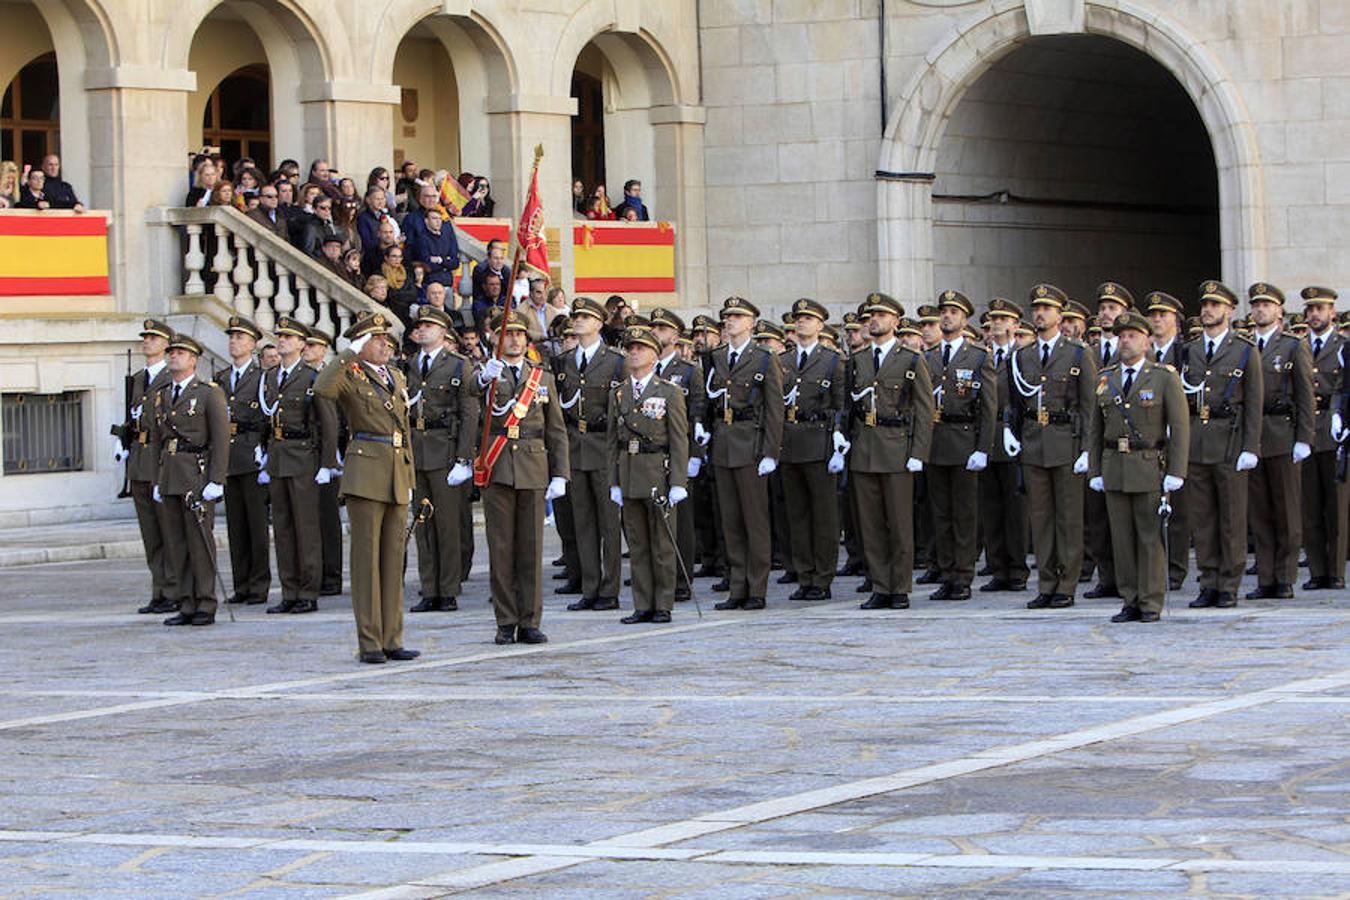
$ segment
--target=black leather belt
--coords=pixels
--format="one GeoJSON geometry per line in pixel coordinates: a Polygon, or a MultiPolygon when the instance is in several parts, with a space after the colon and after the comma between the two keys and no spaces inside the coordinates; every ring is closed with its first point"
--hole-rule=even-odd
{"type": "Polygon", "coordinates": [[[906,427],[910,425],[912,420],[910,415],[903,415],[905,416],[891,417],[878,416],[876,420],[877,425],[883,427],[906,427]]]}
{"type": "Polygon", "coordinates": [[[945,412],[942,412],[940,421],[944,423],[963,424],[971,423],[976,421],[976,417],[970,413],[964,413],[950,414],[945,412]]]}
{"type": "Polygon", "coordinates": [[[394,439],[392,435],[359,431],[351,435],[353,440],[376,442],[392,445],[394,444],[394,439]]]}

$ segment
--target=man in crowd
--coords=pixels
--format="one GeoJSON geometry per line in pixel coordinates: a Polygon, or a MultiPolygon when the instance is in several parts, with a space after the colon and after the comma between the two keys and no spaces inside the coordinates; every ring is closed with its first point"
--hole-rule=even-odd
{"type": "Polygon", "coordinates": [[[613,209],[616,220],[624,221],[627,216],[628,210],[633,210],[636,221],[649,221],[649,213],[641,196],[642,183],[634,179],[630,179],[624,183],[624,200],[613,209]]]}
{"type": "MultiPolygon", "coordinates": [[[[319,520],[322,550],[322,572],[319,596],[332,596],[342,593],[343,567],[341,522],[339,508],[342,456],[346,448],[345,426],[339,414],[336,453],[339,467],[327,483],[319,486],[319,520]]],[[[307,336],[302,358],[305,364],[320,373],[327,363],[327,356],[333,345],[332,335],[315,326],[306,326],[307,336]]]]}
{"type": "Polygon", "coordinates": [[[285,217],[280,213],[278,208],[279,194],[277,187],[270,185],[263,185],[259,191],[259,205],[246,213],[246,216],[284,241],[288,239],[288,227],[285,217]]]}
{"type": "Polygon", "coordinates": [[[254,359],[254,351],[263,334],[254,322],[240,316],[233,316],[228,320],[226,329],[230,366],[215,373],[215,382],[225,391],[229,421],[229,463],[224,488],[226,518],[234,593],[227,602],[258,604],[266,602],[271,582],[268,531],[267,489],[258,483],[259,464],[256,456],[267,424],[259,404],[259,385],[263,371],[254,359]]]}
{"type": "MultiPolygon", "coordinates": [[[[1083,567],[1087,572],[1095,565],[1098,577],[1098,584],[1084,593],[1085,598],[1093,599],[1119,596],[1114,569],[1112,541],[1104,494],[1096,491],[1088,491],[1085,496],[1086,556],[1092,561],[1083,567]]],[[[1134,306],[1133,296],[1123,285],[1107,281],[1097,287],[1098,300],[1097,323],[1102,331],[1096,349],[1097,354],[1096,363],[1099,371],[1114,361],[1118,351],[1119,340],[1114,331],[1115,319],[1134,306]]]]}
{"type": "MultiPolygon", "coordinates": [[[[1154,362],[1170,366],[1177,374],[1182,371],[1185,337],[1180,333],[1185,320],[1184,309],[1180,301],[1165,292],[1153,291],[1146,297],[1145,302],[1153,340],[1151,352],[1154,362]]],[[[1184,486],[1169,493],[1171,513],[1167,520],[1168,590],[1181,590],[1189,567],[1190,543],[1186,490],[1184,486]]]]}
{"type": "Polygon", "coordinates": [[[1333,429],[1337,395],[1342,389],[1346,342],[1336,329],[1336,291],[1322,287],[1307,287],[1302,292],[1309,331],[1307,338],[1312,357],[1315,430],[1312,455],[1303,466],[1302,479],[1304,534],[1310,577],[1302,586],[1306,590],[1343,589],[1347,542],[1347,485],[1336,478],[1337,445],[1346,437],[1341,429],[1333,429]]]}
{"type": "Polygon", "coordinates": [[[997,391],[997,422],[987,469],[980,476],[979,512],[985,543],[986,562],[992,579],[979,587],[982,592],[1023,591],[1030,572],[1026,564],[1027,520],[1025,497],[1021,487],[1021,471],[1016,458],[1008,453],[1004,438],[1011,414],[1012,392],[1010,360],[1016,349],[1014,330],[1021,317],[1021,309],[1012,301],[997,296],[989,302],[988,316],[990,341],[989,354],[992,359],[997,391]]]}

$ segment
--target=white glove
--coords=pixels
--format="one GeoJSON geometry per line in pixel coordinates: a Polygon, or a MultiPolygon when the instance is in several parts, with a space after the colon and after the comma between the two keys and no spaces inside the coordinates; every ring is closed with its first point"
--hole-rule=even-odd
{"type": "Polygon", "coordinates": [[[501,359],[494,356],[489,358],[485,363],[479,378],[480,384],[485,385],[489,383],[500,376],[504,370],[505,366],[501,359]]]}
{"type": "Polygon", "coordinates": [[[987,465],[987,454],[981,451],[974,451],[969,457],[966,466],[966,470],[974,472],[983,471],[987,465]]]}
{"type": "Polygon", "coordinates": [[[922,471],[924,467],[924,463],[920,460],[911,456],[907,461],[906,466],[906,470],[911,473],[917,473],[922,471]]]}
{"type": "Polygon", "coordinates": [[[211,482],[203,488],[201,496],[204,501],[211,502],[218,500],[223,496],[223,486],[217,483],[211,482]]]}
{"type": "Polygon", "coordinates": [[[845,463],[845,458],[842,451],[836,450],[831,457],[826,468],[830,474],[838,474],[844,471],[845,463]]]}
{"type": "Polygon", "coordinates": [[[851,448],[851,443],[846,439],[842,433],[836,430],[833,434],[833,442],[834,450],[838,453],[847,454],[851,448]]]}
{"type": "Polygon", "coordinates": [[[1022,448],[1020,443],[1014,435],[1011,430],[1005,427],[1003,441],[1003,446],[1006,454],[1010,456],[1015,456],[1019,455],[1022,448]]]}
{"type": "Polygon", "coordinates": [[[763,477],[773,473],[777,467],[776,459],[766,457],[760,460],[758,467],[758,475],[763,477]]]}
{"type": "Polygon", "coordinates": [[[268,458],[261,445],[255,447],[254,458],[255,462],[260,468],[266,466],[268,458]]]}
{"type": "Polygon", "coordinates": [[[1330,431],[1332,438],[1338,442],[1343,440],[1345,436],[1343,425],[1343,419],[1339,411],[1332,414],[1330,425],[1330,431]]]}
{"type": "Polygon", "coordinates": [[[466,463],[457,463],[447,475],[447,485],[453,487],[458,486],[468,481],[472,474],[472,467],[466,463]]]}
{"type": "Polygon", "coordinates": [[[706,446],[709,441],[711,436],[704,426],[701,422],[696,422],[694,428],[695,441],[702,446],[706,446]]]}
{"type": "Polygon", "coordinates": [[[691,457],[688,462],[687,471],[687,477],[691,479],[696,478],[701,470],[702,460],[697,457],[691,457]]]}
{"type": "Polygon", "coordinates": [[[257,476],[257,483],[260,485],[266,485],[270,483],[270,475],[264,470],[260,470],[257,476]]]}
{"type": "Polygon", "coordinates": [[[530,288],[528,279],[522,277],[514,281],[512,297],[518,303],[529,297],[530,288]]]}
{"type": "Polygon", "coordinates": [[[1257,466],[1259,461],[1257,457],[1252,453],[1245,451],[1239,454],[1236,463],[1236,471],[1240,472],[1252,470],[1257,466]]]}
{"type": "Polygon", "coordinates": [[[152,493],[152,497],[155,503],[162,503],[162,497],[160,489],[157,484],[153,486],[152,493]]]}
{"type": "Polygon", "coordinates": [[[113,460],[115,464],[119,464],[125,461],[128,457],[128,452],[119,437],[113,437],[113,460]]]}
{"type": "Polygon", "coordinates": [[[668,500],[669,506],[673,507],[688,498],[688,493],[685,487],[678,486],[671,486],[668,495],[668,500]]]}
{"type": "Polygon", "coordinates": [[[352,341],[349,346],[353,353],[359,355],[361,351],[373,335],[373,333],[364,335],[361,337],[352,341]]]}
{"type": "Polygon", "coordinates": [[[330,483],[332,475],[331,470],[325,467],[322,467],[318,469],[314,478],[314,482],[318,485],[326,485],[330,483]]]}
{"type": "Polygon", "coordinates": [[[1102,493],[1105,491],[1104,480],[1100,475],[1089,479],[1089,486],[1094,492],[1102,493]]]}
{"type": "Polygon", "coordinates": [[[1306,442],[1295,442],[1292,449],[1292,458],[1294,463],[1298,463],[1308,458],[1311,454],[1311,448],[1306,442]]]}
{"type": "Polygon", "coordinates": [[[1085,474],[1088,470],[1088,455],[1087,451],[1082,451],[1073,466],[1073,474],[1085,474]]]}
{"type": "Polygon", "coordinates": [[[566,480],[560,477],[555,477],[550,480],[545,493],[545,499],[550,501],[561,497],[565,495],[567,490],[567,484],[566,480]]]}
{"type": "Polygon", "coordinates": [[[1184,484],[1184,479],[1173,475],[1166,475],[1163,480],[1162,486],[1164,492],[1174,492],[1180,490],[1184,484]]]}
{"type": "Polygon", "coordinates": [[[617,485],[612,485],[609,490],[609,496],[611,501],[617,506],[622,507],[624,503],[622,491],[621,487],[617,485]]]}

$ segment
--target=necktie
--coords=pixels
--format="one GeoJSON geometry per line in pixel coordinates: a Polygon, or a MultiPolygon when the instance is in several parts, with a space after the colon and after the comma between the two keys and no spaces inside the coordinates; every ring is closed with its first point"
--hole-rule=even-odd
{"type": "Polygon", "coordinates": [[[1215,348],[1215,344],[1213,340],[1206,340],[1206,358],[1207,362],[1212,362],[1215,348]]]}
{"type": "Polygon", "coordinates": [[[1162,349],[1155,349],[1155,362],[1162,363],[1164,355],[1162,349]]]}
{"type": "Polygon", "coordinates": [[[425,352],[422,356],[420,370],[421,377],[424,381],[429,374],[430,358],[425,352]]]}
{"type": "Polygon", "coordinates": [[[643,390],[642,382],[636,381],[633,384],[633,397],[635,401],[640,400],[643,390]]]}
{"type": "Polygon", "coordinates": [[[1133,368],[1126,368],[1123,388],[1123,395],[1128,396],[1132,387],[1134,376],[1134,372],[1133,368]]]}
{"type": "Polygon", "coordinates": [[[882,352],[879,347],[874,347],[874,372],[879,372],[882,362],[882,352]]]}
{"type": "Polygon", "coordinates": [[[239,376],[239,371],[236,369],[232,370],[231,381],[231,394],[237,391],[239,376]]]}
{"type": "Polygon", "coordinates": [[[588,361],[588,357],[584,350],[579,351],[578,369],[579,373],[584,373],[586,369],[588,361]]]}
{"type": "Polygon", "coordinates": [[[996,369],[1001,368],[1003,360],[1004,349],[998,347],[995,354],[996,369]]]}
{"type": "Polygon", "coordinates": [[[951,357],[951,345],[944,342],[942,354],[942,364],[944,369],[949,365],[951,357]]]}
{"type": "Polygon", "coordinates": [[[808,354],[806,350],[799,351],[798,366],[799,371],[804,369],[808,354]]]}
{"type": "Polygon", "coordinates": [[[283,369],[280,372],[278,382],[278,391],[280,391],[284,385],[286,381],[287,377],[287,370],[283,369]]]}
{"type": "Polygon", "coordinates": [[[1263,353],[1265,348],[1267,339],[1264,337],[1258,338],[1258,350],[1263,353]]]}
{"type": "Polygon", "coordinates": [[[1103,342],[1102,359],[1102,366],[1109,364],[1111,357],[1111,344],[1108,342],[1103,342]]]}
{"type": "Polygon", "coordinates": [[[733,350],[729,352],[728,361],[729,369],[734,369],[736,365],[739,355],[738,351],[733,350]]]}
{"type": "Polygon", "coordinates": [[[1323,339],[1320,337],[1316,337],[1313,342],[1313,355],[1315,359],[1320,354],[1323,344],[1323,339]]]}
{"type": "Polygon", "coordinates": [[[1043,370],[1048,367],[1050,352],[1050,345],[1047,343],[1042,343],[1041,348],[1041,366],[1043,370]]]}
{"type": "Polygon", "coordinates": [[[512,372],[514,380],[518,383],[521,377],[520,367],[517,365],[511,365],[510,368],[512,372]]]}
{"type": "Polygon", "coordinates": [[[174,385],[172,402],[175,404],[177,403],[181,394],[182,387],[178,384],[174,385]]]}

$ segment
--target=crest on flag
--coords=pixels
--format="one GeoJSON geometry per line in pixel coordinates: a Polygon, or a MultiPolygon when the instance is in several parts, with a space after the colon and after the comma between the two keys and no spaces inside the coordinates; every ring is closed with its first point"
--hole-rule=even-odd
{"type": "Polygon", "coordinates": [[[535,147],[535,165],[532,171],[526,203],[521,215],[516,237],[524,267],[542,277],[550,278],[547,244],[544,235],[544,215],[537,181],[539,160],[543,157],[542,144],[535,147]]]}

